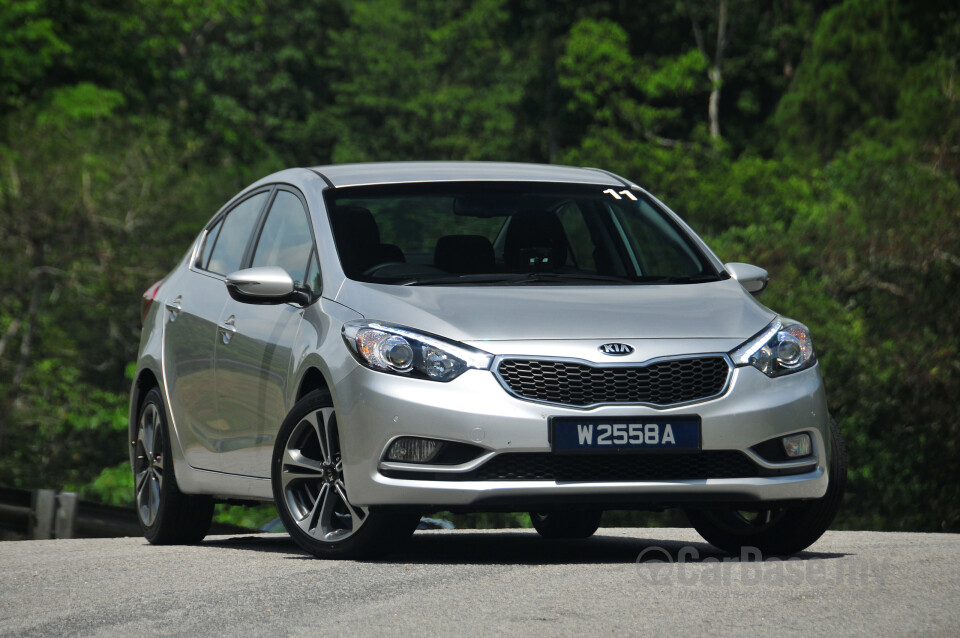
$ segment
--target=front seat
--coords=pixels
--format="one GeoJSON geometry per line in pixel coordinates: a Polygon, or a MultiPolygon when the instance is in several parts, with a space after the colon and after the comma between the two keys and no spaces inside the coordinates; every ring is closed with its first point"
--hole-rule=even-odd
{"type": "Polygon", "coordinates": [[[359,206],[349,205],[337,207],[332,214],[332,223],[335,240],[344,272],[351,277],[359,275],[371,267],[386,262],[404,262],[405,258],[401,249],[397,246],[390,244],[381,244],[379,228],[372,214],[368,209],[359,206]]]}
{"type": "Polygon", "coordinates": [[[504,260],[509,270],[529,271],[555,270],[565,266],[569,246],[563,226],[556,214],[548,211],[522,213],[512,217],[508,226],[504,243],[504,260]]]}

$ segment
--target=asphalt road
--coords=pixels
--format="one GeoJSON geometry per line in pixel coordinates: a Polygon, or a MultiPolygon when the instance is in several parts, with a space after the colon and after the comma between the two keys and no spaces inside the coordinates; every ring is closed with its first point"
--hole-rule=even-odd
{"type": "Polygon", "coordinates": [[[960,535],[852,532],[829,532],[808,551],[789,561],[727,562],[690,529],[603,529],[588,541],[542,541],[532,530],[418,532],[404,550],[378,562],[324,562],[307,556],[284,535],[213,537],[194,547],[152,547],[139,538],[9,542],[0,542],[0,636],[319,636],[441,636],[720,635],[960,635],[960,535]]]}

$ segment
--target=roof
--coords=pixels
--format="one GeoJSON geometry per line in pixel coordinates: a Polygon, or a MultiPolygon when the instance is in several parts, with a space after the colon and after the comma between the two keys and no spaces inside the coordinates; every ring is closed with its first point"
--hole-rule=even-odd
{"type": "Polygon", "coordinates": [[[611,174],[599,169],[537,164],[498,162],[388,162],[380,163],[346,164],[311,167],[335,187],[418,182],[489,181],[518,181],[583,183],[624,187],[624,181],[611,174]]]}

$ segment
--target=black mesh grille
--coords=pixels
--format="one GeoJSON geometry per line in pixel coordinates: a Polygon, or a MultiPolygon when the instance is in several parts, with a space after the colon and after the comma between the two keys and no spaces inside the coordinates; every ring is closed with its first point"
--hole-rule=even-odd
{"type": "Polygon", "coordinates": [[[741,452],[732,450],[709,450],[695,453],[646,455],[627,454],[561,455],[549,453],[502,453],[473,471],[462,473],[430,473],[390,471],[397,478],[414,478],[422,480],[467,481],[518,480],[547,480],[581,482],[643,481],[757,477],[761,475],[760,468],[741,452]]]}
{"type": "Polygon", "coordinates": [[[498,372],[511,391],[522,398],[568,405],[583,406],[604,403],[644,403],[658,405],[667,405],[703,399],[719,394],[725,386],[729,369],[726,359],[720,356],[710,356],[660,361],[645,366],[627,367],[599,367],[566,361],[506,359],[499,363],[498,372]]]}

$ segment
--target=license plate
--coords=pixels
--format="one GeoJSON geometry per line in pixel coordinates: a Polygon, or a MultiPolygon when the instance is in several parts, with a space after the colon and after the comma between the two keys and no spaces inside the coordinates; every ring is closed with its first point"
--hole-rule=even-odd
{"type": "Polygon", "coordinates": [[[603,418],[554,417],[550,421],[550,429],[552,449],[557,452],[659,452],[700,450],[701,446],[701,422],[698,416],[684,416],[682,417],[660,418],[632,417],[615,419],[603,418]]]}

